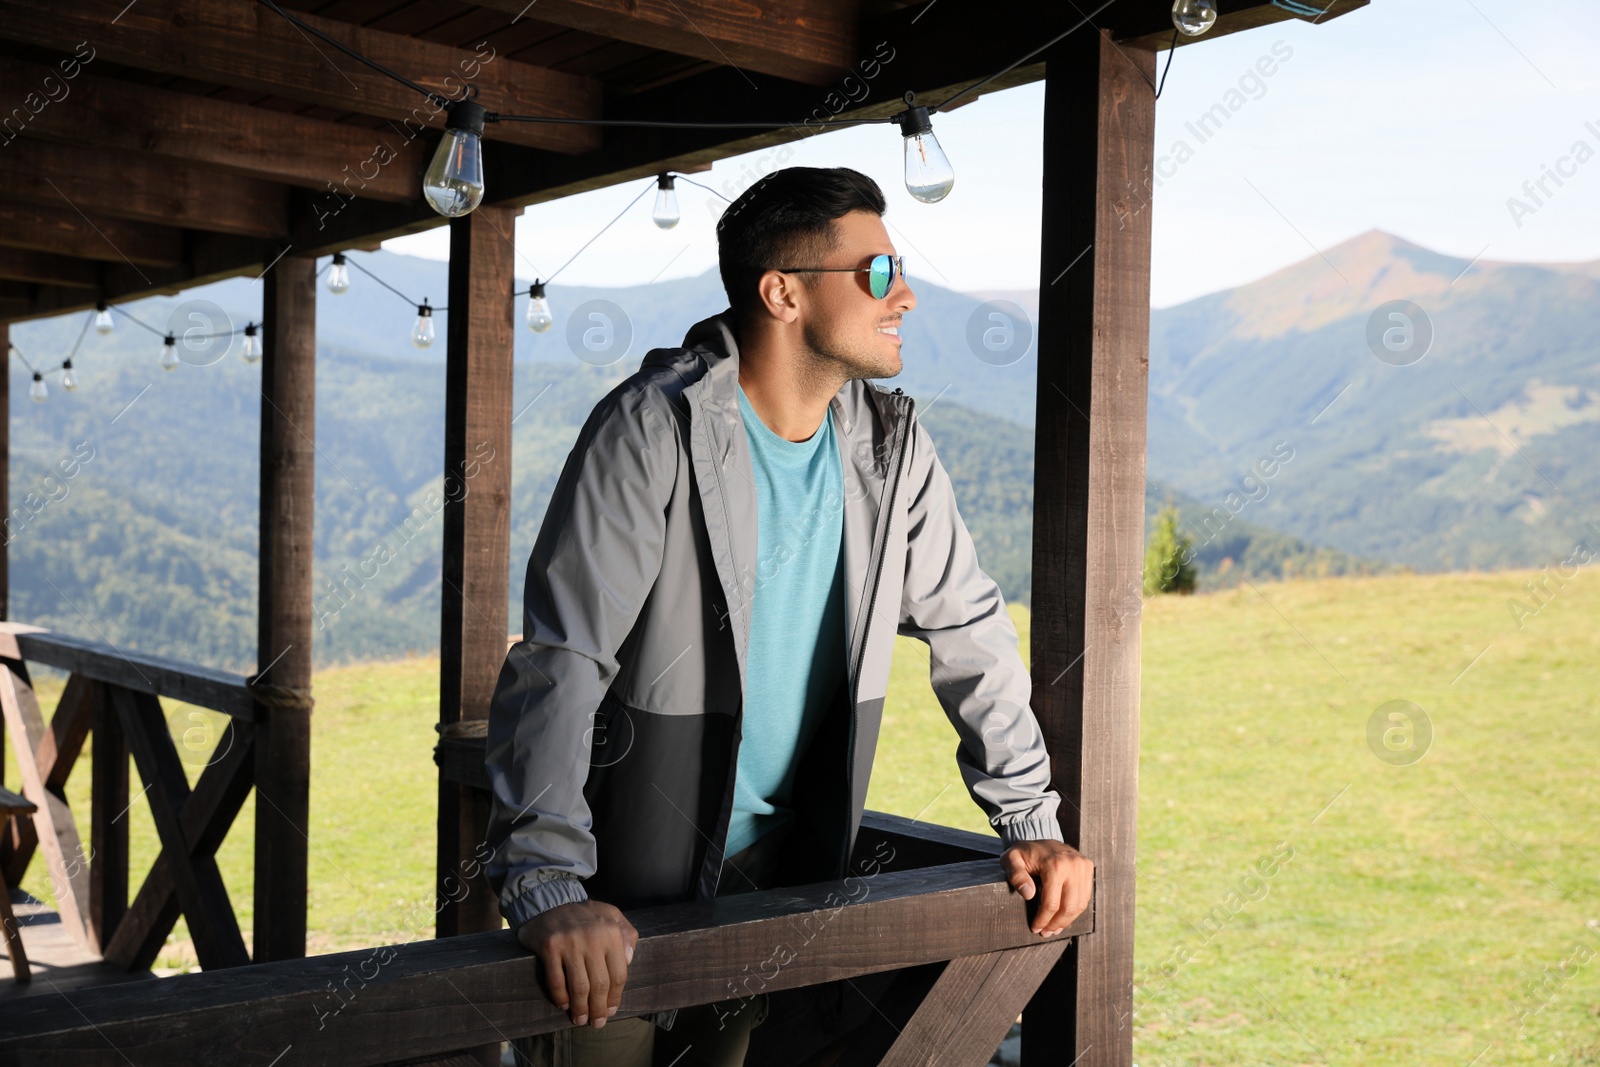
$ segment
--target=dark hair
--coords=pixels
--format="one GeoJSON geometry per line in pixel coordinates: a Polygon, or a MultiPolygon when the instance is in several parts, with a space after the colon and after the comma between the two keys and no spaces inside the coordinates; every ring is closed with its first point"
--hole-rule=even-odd
{"type": "MultiPolygon", "coordinates": [[[[820,265],[820,259],[838,243],[833,221],[855,210],[865,210],[881,216],[887,208],[883,193],[873,178],[849,168],[789,167],[763,176],[726,208],[717,225],[720,276],[736,318],[744,320],[759,307],[757,284],[764,271],[787,266],[820,265]]],[[[815,284],[818,275],[804,274],[803,284],[815,284]]]]}

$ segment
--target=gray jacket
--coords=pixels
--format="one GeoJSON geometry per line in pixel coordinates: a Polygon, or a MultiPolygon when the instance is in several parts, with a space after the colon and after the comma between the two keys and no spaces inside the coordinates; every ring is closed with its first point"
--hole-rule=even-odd
{"type": "MultiPolygon", "coordinates": [[[[596,405],[578,436],[555,488],[526,570],[522,638],[508,652],[490,708],[486,762],[492,789],[488,874],[513,929],[550,907],[593,897],[627,908],[715,896],[733,797],[755,576],[783,564],[783,554],[759,561],[755,482],[737,394],[739,358],[728,311],[694,325],[681,348],[658,349],[596,405]]],[[[945,471],[908,395],[852,379],[829,403],[845,475],[841,522],[849,657],[846,676],[797,772],[790,878],[814,881],[843,877],[862,815],[897,633],[930,645],[932,687],[961,740],[956,759],[970,793],[1005,842],[1061,838],[1047,752],[1029,704],[1031,685],[1000,590],[980,567],[945,471]]]]}

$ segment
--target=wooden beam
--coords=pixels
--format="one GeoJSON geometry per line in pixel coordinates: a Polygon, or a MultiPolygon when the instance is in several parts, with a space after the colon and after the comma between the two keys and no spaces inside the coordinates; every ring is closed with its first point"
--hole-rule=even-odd
{"type": "MultiPolygon", "coordinates": [[[[69,6],[46,0],[0,0],[0,37],[72,53],[87,41],[92,53],[87,63],[104,61],[256,91],[328,107],[409,122],[412,128],[443,129],[444,117],[422,95],[362,65],[303,32],[254,0],[143,0],[129,9],[124,0],[77,0],[69,6]]],[[[427,88],[450,97],[459,97],[467,81],[479,85],[481,102],[493,111],[577,118],[601,116],[602,86],[597,80],[508,60],[489,46],[458,48],[294,11],[295,16],[427,88]]],[[[587,151],[602,143],[598,127],[566,124],[491,123],[485,137],[569,154],[587,151]]]]}
{"type": "Polygon", "coordinates": [[[136,222],[108,216],[90,219],[64,202],[55,205],[26,203],[0,198],[0,246],[50,252],[84,259],[160,267],[175,267],[183,262],[183,232],[176,227],[136,222]]]}
{"type": "MultiPolygon", "coordinates": [[[[487,718],[494,687],[505,658],[508,627],[507,592],[509,588],[513,316],[509,294],[514,285],[513,225],[517,212],[501,206],[482,206],[466,217],[452,220],[446,378],[440,696],[440,723],[487,718]]],[[[483,874],[480,845],[487,833],[489,795],[451,782],[441,775],[439,787],[438,889],[442,905],[437,918],[438,937],[501,928],[499,905],[483,874]],[[472,888],[463,896],[460,886],[464,880],[472,888]]]]}
{"type": "Polygon", "coordinates": [[[256,701],[243,676],[147,653],[122,650],[59,632],[23,632],[8,635],[0,631],[0,655],[5,655],[8,636],[26,660],[51,666],[91,679],[150,694],[165,696],[247,720],[256,716],[256,701]]]}
{"type": "MultiPolygon", "coordinates": [[[[172,740],[158,698],[119,687],[109,687],[108,696],[119,717],[121,727],[143,781],[164,857],[168,857],[176,894],[202,967],[209,970],[245,965],[249,960],[233,909],[214,857],[194,847],[184,832],[182,813],[191,796],[184,769],[172,740]]],[[[255,916],[258,942],[261,915],[255,916]]]]}
{"type": "MultiPolygon", "coordinates": [[[[9,517],[10,429],[11,407],[10,397],[11,363],[9,325],[0,321],[0,353],[4,358],[5,374],[0,376],[0,437],[0,516],[9,517]]],[[[10,536],[0,536],[0,622],[9,621],[9,548],[10,536]]],[[[4,737],[0,735],[0,761],[4,760],[4,737]]],[[[0,215],[0,231],[4,228],[4,217],[0,215]]],[[[3,520],[0,520],[0,530],[4,530],[3,520]]],[[[7,832],[2,835],[8,838],[12,835],[7,832]]]]}
{"type": "Polygon", "coordinates": [[[286,254],[266,273],[263,309],[264,328],[261,393],[259,605],[257,686],[265,700],[255,738],[256,817],[254,957],[257,963],[305,956],[308,847],[312,642],[316,309],[315,259],[286,254]]]}
{"type": "MultiPolygon", "coordinates": [[[[1317,0],[1312,6],[1323,9],[1322,13],[1314,16],[1299,16],[1264,0],[1235,0],[1230,4],[1224,1],[1214,26],[1201,37],[1186,37],[1178,35],[1177,46],[1181,47],[1204,43],[1229,34],[1292,20],[1306,21],[1321,24],[1366,6],[1370,0],[1317,0]]],[[[1124,28],[1117,38],[1122,47],[1152,50],[1166,50],[1173,45],[1173,29],[1169,20],[1164,23],[1157,19],[1158,26],[1155,30],[1124,28]]],[[[1162,11],[1169,11],[1171,6],[1162,6],[1162,11]]]]}
{"type": "MultiPolygon", "coordinates": [[[[105,961],[129,971],[146,970],[153,964],[180,912],[173,863],[214,857],[250,791],[252,780],[255,729],[251,724],[230,720],[211,758],[181,809],[179,820],[189,852],[176,860],[164,847],[145,878],[131,907],[127,906],[128,859],[126,851],[126,821],[122,821],[120,898],[123,912],[116,923],[107,923],[112,935],[102,939],[105,961]]],[[[122,759],[124,807],[126,803],[126,742],[124,738],[122,759]]],[[[101,765],[97,754],[95,767],[98,774],[101,765]]],[[[101,863],[102,854],[96,853],[95,864],[101,863]]],[[[97,749],[103,739],[97,736],[97,749]]]]}
{"type": "Polygon", "coordinates": [[[92,946],[104,957],[127,912],[130,856],[129,847],[129,749],[117,710],[112,707],[104,684],[92,683],[95,690],[92,712],[93,743],[91,773],[91,854],[89,858],[89,903],[88,926],[92,946]]]}
{"type": "MultiPolygon", "coordinates": [[[[0,69],[0,99],[22,99],[53,78],[62,98],[43,109],[22,128],[24,137],[160,158],[259,179],[401,203],[420,199],[421,177],[433,152],[433,137],[417,138],[417,130],[406,131],[397,123],[379,130],[309,118],[95,75],[86,70],[68,82],[52,67],[12,60],[0,69]]],[[[6,150],[17,151],[19,142],[13,140],[6,150]]]]}
{"type": "Polygon", "coordinates": [[[856,29],[860,0],[752,0],[736,4],[723,0],[542,0],[531,11],[525,0],[480,0],[480,5],[516,15],[525,14],[551,24],[817,86],[830,84],[849,72],[856,59],[856,29]]]}
{"type": "Polygon", "coordinates": [[[46,252],[23,250],[12,250],[0,255],[0,279],[56,285],[94,290],[99,287],[99,266],[93,262],[46,252]]]}
{"type": "Polygon", "coordinates": [[[0,706],[15,753],[25,796],[38,807],[32,816],[38,846],[43,852],[63,927],[80,943],[88,944],[87,912],[90,897],[87,866],[75,820],[63,790],[47,786],[47,769],[40,766],[37,756],[46,743],[46,731],[25,663],[9,659],[0,662],[0,706]]]}
{"type": "Polygon", "coordinates": [[[1068,946],[1057,934],[1051,944],[1012,949],[951,960],[880,1063],[880,1067],[983,1067],[988,1064],[1021,1010],[1068,946]]]}
{"type": "Polygon", "coordinates": [[[1096,932],[1069,951],[1025,1011],[1023,1064],[1077,1062],[1083,1067],[1127,1067],[1132,1061],[1132,997],[1140,660],[1149,317],[1150,207],[1148,192],[1154,147],[1154,52],[1120,50],[1105,34],[1074,34],[1047,53],[1045,106],[1033,564],[1032,701],[1052,757],[1053,782],[1063,799],[1059,815],[1065,838],[1096,862],[1096,932]]]}
{"type": "Polygon", "coordinates": [[[175,163],[151,157],[129,157],[82,147],[21,139],[0,153],[0,185],[18,199],[80,211],[91,217],[106,216],[264,238],[283,234],[288,228],[287,201],[283,185],[175,163]]]}
{"type": "MultiPolygon", "coordinates": [[[[292,1044],[294,1064],[348,1067],[449,1054],[462,1048],[566,1028],[571,1024],[542,991],[538,959],[519,946],[509,930],[326,955],[313,958],[76,991],[70,1003],[58,997],[27,997],[10,1005],[0,1037],[0,1063],[25,1062],[31,1067],[140,1063],[270,1062],[292,1044]]],[[[841,881],[634,911],[629,917],[641,934],[617,1018],[766,992],[1012,948],[1041,947],[1041,939],[1027,928],[1027,904],[1001,880],[996,861],[990,859],[938,868],[860,876],[841,881]]],[[[1088,928],[1088,911],[1058,938],[1077,937],[1088,928]]]]}

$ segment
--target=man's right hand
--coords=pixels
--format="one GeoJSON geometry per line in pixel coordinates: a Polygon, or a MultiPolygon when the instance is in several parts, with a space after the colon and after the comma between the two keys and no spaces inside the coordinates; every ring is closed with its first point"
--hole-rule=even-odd
{"type": "Polygon", "coordinates": [[[609,904],[591,900],[557,906],[525,922],[517,931],[518,941],[542,959],[550,996],[558,1008],[569,1013],[574,1024],[601,1027],[617,1010],[639,935],[620,910],[609,904]]]}

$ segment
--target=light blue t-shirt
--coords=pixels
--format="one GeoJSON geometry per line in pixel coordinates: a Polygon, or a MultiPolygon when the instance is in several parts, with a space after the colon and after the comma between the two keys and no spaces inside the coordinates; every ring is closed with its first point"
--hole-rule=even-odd
{"type": "Polygon", "coordinates": [[[758,502],[758,554],[749,643],[742,738],[737,761],[734,801],[725,852],[731,856],[793,818],[791,803],[796,768],[847,668],[842,559],[843,472],[830,412],[816,432],[804,442],[788,442],[765,425],[740,386],[739,399],[751,455],[758,502]]]}

